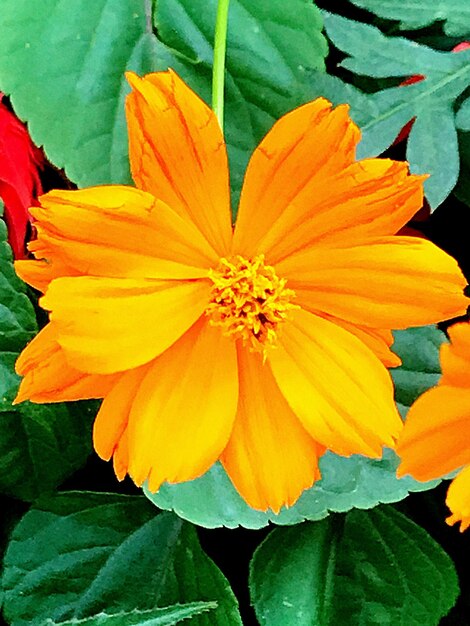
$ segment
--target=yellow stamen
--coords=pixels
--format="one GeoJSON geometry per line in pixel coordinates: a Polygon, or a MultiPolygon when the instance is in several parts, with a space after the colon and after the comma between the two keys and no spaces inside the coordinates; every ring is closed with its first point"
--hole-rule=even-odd
{"type": "Polygon", "coordinates": [[[278,277],[273,266],[265,265],[264,255],[262,253],[250,260],[238,255],[232,261],[222,258],[218,268],[208,273],[214,284],[211,293],[211,300],[205,314],[211,317],[210,323],[222,327],[224,334],[235,339],[242,339],[251,351],[262,352],[265,357],[267,347],[275,345],[277,338],[277,325],[286,320],[290,309],[299,308],[290,301],[296,296],[293,290],[286,288],[287,280],[278,277]]]}

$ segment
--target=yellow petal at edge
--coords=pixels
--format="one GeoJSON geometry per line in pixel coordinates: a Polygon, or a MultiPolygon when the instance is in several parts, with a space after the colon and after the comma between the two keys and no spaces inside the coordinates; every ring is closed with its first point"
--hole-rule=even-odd
{"type": "Polygon", "coordinates": [[[107,374],[134,368],[151,360],[171,346],[202,314],[209,300],[210,281],[170,281],[78,277],[54,279],[40,302],[42,307],[51,311],[50,318],[57,330],[59,343],[64,350],[71,365],[84,372],[107,374]]]}
{"type": "Polygon", "coordinates": [[[454,325],[447,330],[452,343],[442,345],[440,351],[440,359],[442,370],[441,385],[447,385],[466,388],[470,394],[470,323],[467,322],[454,325]]]}
{"type": "Polygon", "coordinates": [[[410,474],[421,482],[441,477],[462,466],[470,463],[470,389],[455,388],[445,385],[439,385],[424,393],[412,406],[408,413],[404,429],[397,445],[397,452],[401,459],[401,463],[398,469],[398,476],[410,474]]]}
{"type": "Polygon", "coordinates": [[[451,483],[447,493],[446,503],[452,513],[450,517],[446,520],[449,525],[453,525],[457,522],[461,522],[460,531],[463,532],[470,526],[470,465],[461,471],[451,483]]]}
{"type": "Polygon", "coordinates": [[[402,427],[402,423],[393,400],[393,386],[389,373],[372,351],[355,336],[333,323],[302,310],[291,311],[291,321],[286,322],[280,332],[277,346],[268,352],[268,358],[278,385],[290,406],[310,435],[327,448],[341,455],[347,456],[357,453],[372,457],[380,457],[384,446],[392,447],[402,427]]]}
{"type": "Polygon", "coordinates": [[[240,382],[240,395],[236,419],[230,439],[221,459],[224,466],[235,487],[251,507],[261,510],[271,509],[277,514],[283,505],[291,507],[305,489],[309,488],[320,475],[318,467],[318,456],[323,450],[306,432],[286,402],[278,387],[268,364],[263,364],[261,355],[252,353],[238,345],[238,358],[240,382]]]}
{"type": "Polygon", "coordinates": [[[133,90],[126,100],[131,169],[134,180],[139,188],[152,194],[170,206],[182,216],[189,217],[220,256],[225,256],[229,250],[232,236],[230,206],[230,193],[227,154],[222,132],[215,114],[173,71],[148,74],[142,79],[130,72],[126,75],[133,90]]]}

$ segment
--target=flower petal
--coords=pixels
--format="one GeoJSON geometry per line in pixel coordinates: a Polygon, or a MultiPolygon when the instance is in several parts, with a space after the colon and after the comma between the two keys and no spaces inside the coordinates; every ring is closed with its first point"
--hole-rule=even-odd
{"type": "Polygon", "coordinates": [[[132,174],[137,186],[150,193],[170,206],[181,216],[190,218],[203,234],[214,249],[222,256],[228,254],[232,236],[230,209],[230,194],[227,155],[222,132],[215,114],[173,71],[148,74],[142,79],[130,72],[126,75],[133,91],[127,98],[126,105],[130,147],[130,158],[132,174]]]}
{"type": "Polygon", "coordinates": [[[470,463],[470,390],[439,385],[421,395],[409,410],[404,429],[397,446],[397,452],[401,459],[401,464],[398,471],[399,476],[409,474],[421,481],[431,480],[442,476],[462,466],[470,463]]]}
{"type": "Polygon", "coordinates": [[[219,457],[229,438],[235,416],[238,397],[238,382],[235,344],[202,318],[174,345],[153,362],[137,391],[132,406],[127,430],[129,457],[129,473],[138,486],[148,479],[150,491],[156,491],[164,481],[179,482],[193,479],[204,473],[219,457]]]}
{"type": "Polygon", "coordinates": [[[277,514],[283,505],[290,506],[294,503],[305,489],[309,488],[320,475],[318,467],[318,456],[323,450],[306,432],[282,395],[267,363],[263,364],[261,356],[238,346],[238,356],[240,383],[240,398],[234,426],[229,442],[223,453],[221,460],[234,485],[249,505],[256,509],[265,510],[270,508],[277,514]]]}
{"type": "Polygon", "coordinates": [[[470,526],[470,465],[461,471],[451,483],[447,494],[446,503],[453,514],[446,520],[449,525],[453,525],[457,522],[461,522],[460,531],[463,532],[470,526]]]}
{"type": "Polygon", "coordinates": [[[339,454],[347,456],[357,453],[372,457],[380,457],[383,446],[394,447],[394,441],[401,429],[402,423],[393,400],[393,385],[388,372],[375,355],[355,336],[326,320],[302,310],[291,312],[292,321],[286,322],[278,337],[278,345],[268,353],[268,359],[280,389],[294,412],[312,437],[326,447],[339,454]]]}
{"type": "Polygon", "coordinates": [[[35,225],[39,236],[29,247],[36,257],[47,259],[53,267],[57,261],[72,269],[74,274],[116,277],[170,278],[175,279],[206,277],[208,269],[218,263],[218,257],[191,221],[180,216],[166,205],[149,194],[130,187],[118,186],[103,186],[74,191],[53,191],[41,197],[41,207],[32,209],[31,213],[36,219],[35,225]]]}
{"type": "Polygon", "coordinates": [[[440,351],[440,358],[442,373],[440,384],[466,388],[470,394],[470,323],[453,324],[453,326],[447,330],[452,343],[442,345],[440,351]]]}
{"type": "MultiPolygon", "coordinates": [[[[71,276],[77,276],[81,273],[64,262],[60,257],[48,250],[48,260],[43,259],[39,260],[21,260],[15,261],[14,265],[16,273],[22,280],[44,294],[51,281],[58,277],[71,276]]],[[[27,247],[31,248],[31,244],[27,247]]]]}
{"type": "MultiPolygon", "coordinates": [[[[93,430],[93,441],[96,452],[102,459],[108,461],[115,452],[123,437],[129,420],[129,416],[135,397],[146,374],[152,364],[145,364],[144,366],[128,371],[118,377],[115,384],[103,401],[94,423],[93,430]]],[[[118,464],[121,469],[118,476],[121,481],[127,471],[127,463],[124,463],[121,455],[118,464]]]]}
{"type": "Polygon", "coordinates": [[[171,346],[202,314],[209,300],[210,281],[170,281],[100,278],[86,277],[60,278],[54,280],[41,300],[41,306],[51,312],[50,318],[57,329],[59,343],[64,350],[71,365],[84,372],[107,374],[134,368],[151,360],[171,346]]]}
{"type": "Polygon", "coordinates": [[[310,311],[324,313],[357,324],[375,328],[403,328],[428,324],[456,316],[465,314],[470,300],[463,295],[466,280],[454,259],[429,241],[420,238],[396,236],[372,239],[351,247],[335,248],[321,246],[291,255],[276,266],[277,274],[289,279],[289,287],[295,290],[298,304],[310,311]]]}
{"type": "Polygon", "coordinates": [[[357,336],[366,346],[370,348],[387,368],[397,367],[401,365],[401,358],[393,352],[390,348],[394,342],[394,338],[392,332],[387,329],[376,329],[351,323],[341,319],[323,314],[322,317],[340,326],[349,332],[357,336]]]}
{"type": "Polygon", "coordinates": [[[116,377],[112,375],[89,375],[79,371],[70,366],[66,359],[63,351],[57,342],[57,334],[53,324],[47,324],[21,353],[16,363],[16,372],[23,377],[14,404],[29,400],[39,403],[61,402],[104,397],[116,381],[116,377]]]}
{"type": "Polygon", "coordinates": [[[348,107],[343,105],[332,111],[327,100],[319,99],[289,113],[276,123],[255,152],[249,163],[242,192],[234,239],[234,250],[246,256],[264,252],[269,263],[276,263],[290,253],[318,241],[354,241],[359,237],[395,234],[422,205],[422,177],[408,175],[408,165],[384,159],[371,159],[355,163],[355,148],[361,134],[348,116],[348,107]]]}

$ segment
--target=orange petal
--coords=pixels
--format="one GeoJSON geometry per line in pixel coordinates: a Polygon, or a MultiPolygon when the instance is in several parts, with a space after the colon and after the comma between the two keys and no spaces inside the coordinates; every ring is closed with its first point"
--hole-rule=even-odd
{"type": "Polygon", "coordinates": [[[459,386],[467,388],[469,394],[470,392],[470,323],[463,323],[452,326],[448,331],[451,340],[451,344],[442,344],[440,351],[440,359],[443,374],[440,381],[441,385],[459,386]]]}
{"type": "Polygon", "coordinates": [[[41,306],[50,311],[50,318],[57,329],[59,343],[66,353],[67,358],[72,365],[83,372],[108,374],[134,368],[151,360],[171,346],[202,314],[209,300],[210,281],[169,281],[86,277],[60,278],[54,280],[41,300],[41,306]]]}
{"type": "MultiPolygon", "coordinates": [[[[55,278],[66,276],[75,276],[81,274],[79,272],[66,263],[55,253],[47,249],[47,262],[42,251],[37,255],[43,260],[21,260],[15,261],[14,265],[16,273],[22,280],[44,294],[51,281],[55,278]]],[[[27,246],[31,251],[32,246],[31,243],[27,246]]]]}
{"type": "Polygon", "coordinates": [[[129,473],[138,486],[148,479],[150,491],[156,491],[164,481],[177,482],[191,480],[201,475],[218,459],[228,440],[235,416],[238,397],[238,381],[236,356],[234,344],[202,317],[180,340],[153,362],[134,397],[127,429],[129,462],[129,473]]]}
{"type": "Polygon", "coordinates": [[[465,314],[470,300],[463,295],[466,280],[454,259],[429,241],[412,237],[395,236],[372,239],[351,247],[341,248],[332,248],[321,246],[291,255],[275,267],[279,275],[289,279],[289,287],[295,290],[298,304],[310,311],[324,313],[357,324],[377,328],[401,328],[430,324],[445,319],[465,314]]]}
{"type": "Polygon", "coordinates": [[[127,430],[124,430],[118,442],[114,451],[113,458],[113,468],[117,477],[119,481],[122,481],[125,477],[128,471],[129,461],[128,438],[127,434],[127,430]]]}
{"type": "MultiPolygon", "coordinates": [[[[133,401],[145,375],[150,367],[150,363],[141,367],[131,370],[117,377],[116,383],[103,401],[94,423],[93,432],[93,441],[96,452],[104,460],[110,460],[126,430],[133,401]]],[[[115,472],[121,480],[127,472],[127,463],[123,464],[122,454],[117,464],[124,472],[115,472]]],[[[120,450],[125,450],[126,446],[120,450]]]]}
{"type": "Polygon", "coordinates": [[[353,324],[341,319],[326,315],[321,316],[340,326],[349,332],[355,335],[369,348],[370,348],[387,368],[397,367],[401,365],[401,358],[393,352],[390,348],[394,342],[394,338],[392,332],[387,329],[376,329],[365,326],[361,326],[353,324]]]}
{"type": "Polygon", "coordinates": [[[324,239],[353,241],[366,235],[374,236],[395,233],[422,205],[422,177],[408,176],[408,165],[384,159],[372,159],[355,163],[355,148],[361,135],[349,117],[347,107],[343,105],[331,112],[328,101],[319,99],[289,113],[276,123],[255,152],[249,164],[242,193],[234,240],[235,251],[246,256],[264,252],[270,263],[275,263],[297,249],[324,239]]]}
{"type": "MultiPolygon", "coordinates": [[[[257,148],[249,161],[242,190],[234,237],[234,250],[242,255],[249,256],[262,248],[260,242],[286,210],[304,193],[304,189],[322,176],[329,175],[350,165],[355,159],[355,149],[361,134],[348,116],[348,105],[343,105],[331,112],[331,103],[321,97],[314,101],[295,109],[277,121],[257,148]]],[[[311,198],[309,204],[311,210],[312,204],[311,198]]]]}
{"type": "Polygon", "coordinates": [[[446,520],[449,525],[453,525],[457,522],[461,522],[460,531],[463,532],[470,526],[470,465],[462,470],[452,482],[449,488],[446,500],[447,505],[451,511],[452,515],[446,520]]]}
{"type": "Polygon", "coordinates": [[[267,363],[263,364],[261,356],[238,346],[238,356],[240,383],[240,396],[236,419],[231,437],[221,459],[224,466],[236,488],[251,507],[262,510],[270,508],[277,514],[283,505],[289,506],[294,504],[303,491],[311,486],[316,479],[320,478],[318,466],[318,455],[322,450],[306,432],[282,395],[267,363]]]}
{"type": "Polygon", "coordinates": [[[402,423],[393,400],[393,385],[388,372],[375,355],[356,337],[335,324],[302,310],[291,312],[292,321],[286,322],[280,332],[277,346],[268,352],[268,358],[278,385],[292,409],[312,437],[326,447],[339,454],[347,456],[357,453],[372,457],[380,457],[383,446],[392,446],[402,427],[402,423]]]}
{"type": "Polygon", "coordinates": [[[221,257],[228,253],[232,236],[230,209],[230,197],[227,155],[222,132],[215,114],[173,71],[164,72],[149,74],[142,79],[130,72],[126,75],[133,91],[127,98],[126,105],[129,136],[131,169],[136,185],[172,207],[176,212],[185,218],[189,217],[221,257]]]}
{"type": "Polygon", "coordinates": [[[400,476],[409,474],[421,481],[431,480],[442,476],[470,462],[470,393],[468,388],[465,389],[439,385],[421,395],[409,410],[404,429],[397,446],[397,452],[402,459],[398,472],[400,476]]]}
{"type": "Polygon", "coordinates": [[[57,342],[56,330],[52,324],[47,324],[25,348],[20,355],[16,363],[16,372],[23,377],[14,404],[27,400],[39,403],[61,402],[104,397],[112,387],[116,379],[111,375],[89,375],[79,371],[70,366],[66,359],[63,351],[57,342]]]}
{"type": "Polygon", "coordinates": [[[41,206],[31,210],[38,233],[38,239],[31,244],[30,248],[37,258],[52,259],[52,267],[57,260],[81,274],[112,277],[172,278],[176,279],[197,278],[207,275],[207,269],[218,263],[218,256],[190,220],[181,217],[169,207],[149,194],[130,187],[118,186],[103,186],[74,191],[53,191],[41,197],[41,206]]]}

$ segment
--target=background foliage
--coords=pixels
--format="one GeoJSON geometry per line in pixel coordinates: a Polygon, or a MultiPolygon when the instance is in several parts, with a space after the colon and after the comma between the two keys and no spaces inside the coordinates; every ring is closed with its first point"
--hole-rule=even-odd
{"type": "MultiPolygon", "coordinates": [[[[18,354],[44,320],[36,319],[35,298],[15,275],[3,224],[0,220],[0,491],[9,513],[4,515],[2,535],[6,549],[2,582],[4,618],[8,624],[164,625],[182,622],[226,626],[242,624],[237,602],[227,579],[201,548],[196,527],[262,529],[271,523],[280,526],[266,535],[267,531],[198,531],[206,548],[216,558],[235,539],[258,546],[250,566],[250,594],[258,622],[264,626],[316,624],[437,624],[455,602],[459,587],[452,561],[424,529],[391,506],[413,492],[435,487],[395,477],[396,457],[388,450],[381,461],[325,455],[321,465],[325,478],[304,494],[295,506],[276,515],[252,511],[240,498],[218,464],[197,481],[175,486],[165,485],[158,494],[125,495],[135,488],[109,479],[110,469],[94,460],[72,478],[91,453],[91,423],[97,407],[92,403],[42,406],[11,404],[19,382],[12,367],[18,354]],[[109,492],[93,493],[103,482],[109,492]]],[[[462,234],[452,221],[458,201],[470,202],[470,51],[452,52],[453,47],[470,35],[470,11],[465,0],[441,0],[428,6],[400,0],[353,0],[334,3],[338,15],[319,10],[310,0],[231,0],[226,75],[226,134],[230,160],[234,213],[246,163],[255,146],[279,115],[322,94],[335,103],[347,102],[363,133],[359,157],[386,154],[409,161],[412,172],[430,173],[425,194],[435,214],[421,229],[452,252],[462,234]],[[408,141],[393,145],[403,126],[415,119],[408,141]],[[426,79],[403,87],[403,80],[418,74],[426,79]],[[452,234],[445,239],[443,222],[452,234]]],[[[173,67],[206,101],[210,101],[215,0],[93,0],[44,0],[32,8],[29,0],[3,0],[0,30],[0,89],[9,96],[13,108],[54,167],[65,170],[60,177],[51,167],[44,177],[44,185],[130,183],[123,102],[128,89],[123,75],[126,68],[141,73],[173,67]]],[[[395,347],[404,364],[393,372],[398,406],[403,416],[415,398],[439,380],[438,347],[445,339],[444,331],[429,327],[397,332],[395,347]]],[[[247,559],[242,550],[226,568],[240,600],[244,623],[255,622],[245,597],[247,559]]],[[[452,547],[457,532],[433,533],[452,547]]],[[[432,504],[432,495],[413,497],[432,504]]],[[[461,583],[466,589],[467,575],[461,570],[461,583]]]]}

